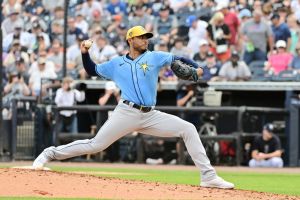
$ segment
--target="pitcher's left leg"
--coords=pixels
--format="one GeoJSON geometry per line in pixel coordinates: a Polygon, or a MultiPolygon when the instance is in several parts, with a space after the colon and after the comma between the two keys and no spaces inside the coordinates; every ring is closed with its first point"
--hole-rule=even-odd
{"type": "Polygon", "coordinates": [[[139,132],[146,134],[163,137],[182,137],[187,149],[193,160],[196,166],[200,169],[201,173],[202,180],[208,180],[212,179],[216,177],[216,173],[214,169],[211,165],[201,141],[196,129],[194,125],[175,116],[155,110],[149,113],[145,113],[145,119],[143,122],[143,129],[139,130],[139,132]]]}

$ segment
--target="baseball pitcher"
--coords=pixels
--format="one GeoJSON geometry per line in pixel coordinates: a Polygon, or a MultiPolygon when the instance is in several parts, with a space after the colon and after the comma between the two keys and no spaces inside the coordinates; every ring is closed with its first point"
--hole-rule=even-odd
{"type": "Polygon", "coordinates": [[[114,58],[107,62],[99,64],[95,64],[91,59],[89,55],[88,50],[91,45],[91,40],[82,41],[81,48],[82,58],[84,67],[88,74],[92,76],[103,76],[114,81],[121,90],[121,98],[112,115],[100,129],[95,137],[91,139],[79,140],[73,142],[69,144],[47,148],[37,157],[33,163],[34,169],[41,169],[48,162],[52,160],[63,160],[69,158],[86,154],[93,154],[104,150],[115,141],[131,132],[136,131],[140,133],[156,136],[165,137],[181,137],[184,141],[185,145],[195,164],[199,169],[201,173],[201,182],[200,186],[230,189],[235,185],[224,180],[217,175],[215,170],[211,165],[196,129],[192,124],[176,116],[155,110],[157,87],[159,71],[163,66],[170,65],[175,74],[182,79],[187,79],[197,81],[199,76],[203,75],[203,69],[198,67],[196,63],[189,59],[175,56],[166,52],[152,51],[148,51],[149,38],[153,37],[152,33],[148,32],[141,26],[134,26],[128,30],[126,37],[127,44],[129,45],[129,54],[114,58]]]}

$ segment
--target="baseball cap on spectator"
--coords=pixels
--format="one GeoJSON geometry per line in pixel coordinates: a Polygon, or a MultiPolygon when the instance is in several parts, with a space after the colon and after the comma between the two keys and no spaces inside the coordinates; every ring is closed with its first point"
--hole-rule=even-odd
{"type": "Polygon", "coordinates": [[[199,45],[200,47],[204,45],[208,45],[208,41],[204,39],[200,39],[199,41],[199,45]]]}
{"type": "Polygon", "coordinates": [[[42,57],[39,57],[38,60],[38,64],[42,65],[46,63],[46,58],[42,57]]]}
{"type": "Polygon", "coordinates": [[[263,129],[268,131],[269,132],[273,133],[274,131],[274,125],[270,123],[269,123],[265,125],[264,125],[263,129]]]}
{"type": "Polygon", "coordinates": [[[124,23],[120,23],[118,27],[123,30],[127,28],[126,24],[124,23]]]}
{"type": "Polygon", "coordinates": [[[16,64],[24,63],[25,62],[23,58],[21,57],[17,57],[15,61],[16,64]]]}
{"type": "Polygon", "coordinates": [[[149,32],[146,31],[144,27],[140,26],[135,26],[131,28],[127,31],[126,37],[126,41],[127,40],[131,38],[139,36],[146,35],[146,36],[148,39],[153,37],[153,33],[149,32]]]}
{"type": "Polygon", "coordinates": [[[76,39],[80,41],[82,41],[87,38],[85,36],[84,34],[78,34],[77,36],[76,34],[76,39]]]}
{"type": "Polygon", "coordinates": [[[239,53],[238,52],[234,50],[233,52],[232,50],[231,57],[235,57],[239,58],[239,53]]]}
{"type": "Polygon", "coordinates": [[[273,13],[271,17],[271,20],[276,19],[280,19],[280,17],[278,13],[273,13]]]}
{"type": "Polygon", "coordinates": [[[193,22],[197,20],[197,17],[195,15],[191,15],[186,18],[186,23],[188,27],[191,27],[193,23],[193,22]]]}
{"type": "Polygon", "coordinates": [[[228,8],[229,4],[228,6],[228,2],[219,2],[216,7],[216,11],[222,10],[223,9],[228,8]]]}
{"type": "Polygon", "coordinates": [[[275,45],[277,49],[278,48],[286,48],[286,42],[283,40],[278,40],[275,45]]]}
{"type": "Polygon", "coordinates": [[[169,7],[165,5],[163,5],[161,6],[159,11],[164,11],[169,10],[169,7]]]}
{"type": "Polygon", "coordinates": [[[244,9],[240,11],[239,15],[238,15],[240,19],[243,19],[245,17],[251,17],[252,16],[251,11],[247,9],[244,9]]]}
{"type": "Polygon", "coordinates": [[[8,12],[8,16],[17,15],[20,13],[16,10],[15,9],[11,9],[9,13],[8,12]]]}

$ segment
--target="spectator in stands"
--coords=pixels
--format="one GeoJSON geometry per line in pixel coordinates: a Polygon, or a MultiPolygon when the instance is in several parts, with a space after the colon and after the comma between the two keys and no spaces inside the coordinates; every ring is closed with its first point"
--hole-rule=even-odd
{"type": "Polygon", "coordinates": [[[216,10],[218,10],[223,13],[224,17],[224,22],[229,28],[230,32],[230,36],[231,36],[229,40],[229,44],[233,46],[234,47],[236,47],[237,42],[237,38],[239,27],[240,25],[239,20],[235,12],[231,11],[228,9],[229,5],[225,2],[220,2],[217,6],[216,10]]]}
{"type": "Polygon", "coordinates": [[[199,48],[198,44],[200,40],[206,39],[206,29],[208,25],[208,23],[202,20],[199,20],[195,15],[191,15],[187,17],[186,21],[188,28],[189,26],[188,38],[189,38],[187,47],[192,51],[192,54],[194,54],[198,52],[199,48]]]}
{"type": "Polygon", "coordinates": [[[118,0],[111,0],[107,5],[106,7],[108,11],[112,16],[115,15],[121,14],[122,15],[127,15],[127,6],[125,2],[118,0]]]}
{"type": "Polygon", "coordinates": [[[200,15],[199,17],[204,21],[208,22],[211,18],[213,14],[213,9],[215,2],[214,4],[214,0],[202,0],[200,9],[199,10],[197,13],[201,14],[200,15]]]}
{"type": "Polygon", "coordinates": [[[93,0],[88,0],[82,4],[81,12],[84,16],[86,20],[90,23],[92,22],[94,13],[100,14],[99,15],[100,17],[103,16],[103,7],[101,3],[97,1],[93,0]]]}
{"type": "Polygon", "coordinates": [[[11,33],[6,35],[3,39],[3,50],[6,52],[8,52],[11,47],[13,40],[19,40],[20,42],[21,47],[25,50],[31,50],[32,48],[32,40],[34,39],[32,35],[32,34],[29,33],[25,31],[23,31],[23,25],[21,24],[15,24],[14,31],[11,33]]]}
{"type": "Polygon", "coordinates": [[[287,24],[290,30],[291,34],[291,45],[289,49],[287,50],[293,54],[297,53],[296,52],[296,45],[298,44],[300,36],[300,27],[294,14],[292,14],[287,17],[287,24]]]}
{"type": "Polygon", "coordinates": [[[3,106],[9,109],[12,98],[16,98],[20,97],[29,96],[30,94],[30,90],[26,83],[24,81],[23,77],[19,74],[16,72],[12,72],[9,77],[9,81],[4,87],[4,88],[3,106]]]}
{"type": "Polygon", "coordinates": [[[91,51],[91,56],[98,62],[104,62],[109,60],[112,58],[118,56],[116,48],[109,43],[107,38],[104,36],[98,36],[98,37],[95,42],[95,46],[94,44],[93,47],[90,51],[91,51]]]}
{"type": "Polygon", "coordinates": [[[55,72],[54,67],[49,67],[51,66],[47,65],[46,58],[44,57],[39,57],[37,62],[32,65],[37,64],[37,68],[35,69],[33,68],[36,68],[32,66],[31,69],[32,70],[30,74],[29,83],[29,88],[31,89],[33,97],[34,96],[38,96],[42,95],[42,96],[46,95],[46,91],[52,84],[48,82],[46,83],[42,83],[42,79],[55,79],[57,78],[57,74],[55,72]]]}
{"type": "Polygon", "coordinates": [[[19,15],[19,12],[16,10],[11,10],[8,15],[8,18],[5,18],[2,23],[1,28],[3,32],[3,37],[4,37],[9,34],[13,32],[15,28],[15,25],[24,24],[23,20],[22,19],[19,15]]]}
{"type": "Polygon", "coordinates": [[[53,14],[53,17],[51,23],[50,21],[52,27],[53,23],[57,23],[61,25],[62,27],[64,24],[64,8],[59,6],[55,7],[53,14]]]}
{"type": "Polygon", "coordinates": [[[184,12],[184,10],[187,10],[190,6],[191,4],[192,6],[192,2],[189,0],[169,0],[170,7],[175,11],[173,12],[184,12]]]}
{"type": "Polygon", "coordinates": [[[7,72],[11,72],[10,68],[13,67],[16,61],[17,60],[22,58],[27,65],[29,65],[30,59],[29,61],[29,56],[26,52],[22,51],[21,47],[20,40],[16,39],[14,40],[13,41],[9,52],[3,61],[3,65],[6,67],[7,71],[7,72]]]}
{"type": "MultiPolygon", "coordinates": [[[[185,107],[189,108],[195,106],[203,106],[203,91],[199,90],[197,89],[199,89],[197,85],[191,81],[185,80],[179,80],[177,86],[176,105],[180,107],[185,107]]],[[[199,113],[192,112],[194,113],[182,113],[180,117],[195,125],[195,126],[198,130],[199,127],[201,122],[199,113]]]]}
{"type": "Polygon", "coordinates": [[[273,124],[266,124],[263,129],[262,134],[262,136],[259,136],[255,138],[252,146],[252,150],[251,155],[252,159],[249,162],[249,166],[252,167],[274,167],[279,168],[283,167],[283,161],[281,157],[282,153],[281,144],[279,137],[274,134],[274,128],[273,124]]]}
{"type": "MultiPolygon", "coordinates": [[[[73,79],[70,77],[65,77],[62,82],[61,88],[58,89],[56,93],[55,102],[58,107],[65,106],[73,106],[77,103],[75,102],[80,102],[84,101],[85,97],[85,93],[84,91],[80,91],[72,87],[73,79]]],[[[77,115],[75,110],[61,110],[59,114],[59,120],[55,123],[58,123],[58,133],[63,132],[68,132],[74,134],[78,133],[78,128],[77,115]]]]}
{"type": "Polygon", "coordinates": [[[193,56],[193,60],[196,61],[199,66],[203,67],[205,64],[206,59],[208,51],[209,51],[208,41],[204,39],[200,39],[202,40],[199,40],[198,44],[199,48],[198,52],[193,56]]]}
{"type": "Polygon", "coordinates": [[[38,16],[42,13],[43,9],[43,6],[41,1],[34,0],[30,0],[26,2],[25,7],[25,15],[29,17],[33,16],[36,15],[34,16],[38,16]]]}
{"type": "Polygon", "coordinates": [[[154,22],[153,32],[156,38],[157,37],[158,37],[165,42],[168,43],[175,37],[178,31],[178,23],[177,19],[174,15],[170,15],[170,8],[164,5],[160,8],[159,13],[159,17],[156,18],[154,22]]]}
{"type": "Polygon", "coordinates": [[[253,61],[265,61],[267,58],[267,46],[268,44],[270,49],[273,49],[273,35],[271,27],[268,23],[263,20],[262,19],[262,12],[256,9],[253,13],[253,19],[248,20],[241,28],[242,40],[246,43],[245,48],[244,55],[243,59],[246,63],[248,65],[253,61]]]}
{"type": "Polygon", "coordinates": [[[43,30],[39,22],[38,21],[34,21],[36,22],[33,22],[31,31],[33,36],[33,42],[32,40],[33,45],[33,49],[36,53],[37,52],[43,47],[41,46],[45,47],[42,49],[45,50],[49,48],[50,46],[50,39],[49,35],[45,32],[43,30]]]}
{"type": "Polygon", "coordinates": [[[81,12],[77,12],[79,13],[76,13],[75,24],[75,26],[81,30],[82,32],[82,33],[86,34],[88,33],[89,25],[85,19],[84,18],[83,14],[81,12]]]}
{"type": "Polygon", "coordinates": [[[67,49],[67,56],[66,54],[67,60],[67,74],[73,78],[73,79],[77,79],[79,76],[79,65],[81,62],[80,44],[85,38],[85,35],[81,34],[79,34],[76,38],[76,42],[67,49]]]}
{"type": "Polygon", "coordinates": [[[29,82],[29,78],[30,76],[28,72],[29,70],[29,65],[25,63],[24,59],[22,58],[18,58],[15,62],[15,67],[12,67],[12,72],[17,72],[23,79],[24,81],[28,86],[29,82]]]}
{"type": "Polygon", "coordinates": [[[223,64],[220,70],[218,80],[233,81],[246,81],[250,80],[251,76],[251,73],[249,68],[245,62],[240,60],[239,57],[239,55],[237,51],[233,51],[231,57],[230,61],[227,62],[223,64]]]}
{"type": "Polygon", "coordinates": [[[204,69],[208,70],[207,71],[203,76],[202,79],[206,81],[216,81],[218,79],[220,68],[221,70],[221,63],[218,61],[216,59],[213,53],[209,51],[208,50],[205,61],[204,69]]]}
{"type": "Polygon", "coordinates": [[[51,25],[51,31],[49,35],[49,36],[51,40],[52,43],[55,40],[59,40],[60,43],[63,44],[63,26],[58,22],[53,22],[51,25]]]}
{"type": "Polygon", "coordinates": [[[74,18],[70,17],[68,19],[68,30],[67,39],[68,43],[67,41],[69,47],[74,44],[76,43],[76,39],[81,36],[84,36],[84,34],[80,28],[76,27],[76,23],[74,18]]]}
{"type": "Polygon", "coordinates": [[[292,54],[286,51],[287,49],[287,45],[285,41],[283,40],[278,40],[276,43],[276,51],[271,53],[269,56],[268,61],[269,62],[266,62],[264,70],[269,72],[269,73],[277,75],[278,74],[282,71],[287,70],[290,63],[292,62],[293,56],[292,54]]]}
{"type": "Polygon", "coordinates": [[[225,62],[230,58],[230,54],[229,41],[231,37],[230,31],[228,26],[224,23],[224,15],[220,12],[216,12],[213,16],[209,23],[209,24],[207,28],[208,36],[208,40],[211,47],[211,50],[221,62],[225,62]]]}
{"type": "Polygon", "coordinates": [[[53,40],[52,46],[48,55],[47,56],[47,60],[52,61],[54,63],[55,67],[55,72],[58,76],[59,79],[63,77],[62,67],[63,61],[63,54],[61,44],[59,40],[55,40],[54,42],[53,40]]]}
{"type": "Polygon", "coordinates": [[[272,29],[274,36],[274,41],[275,43],[280,40],[282,40],[286,42],[287,43],[287,47],[285,48],[289,49],[291,45],[291,34],[290,30],[288,26],[285,22],[286,21],[282,22],[280,21],[280,17],[278,13],[273,13],[273,15],[271,17],[272,25],[272,29]]]}
{"type": "Polygon", "coordinates": [[[15,11],[19,13],[21,12],[22,5],[21,4],[21,3],[16,0],[7,0],[6,2],[2,4],[3,8],[3,14],[4,16],[8,16],[11,12],[11,11],[15,11]]]}
{"type": "Polygon", "coordinates": [[[151,31],[153,28],[153,16],[151,16],[147,13],[146,12],[146,7],[142,5],[137,5],[132,7],[133,11],[133,16],[129,16],[128,21],[128,26],[131,27],[139,25],[144,26],[147,31],[151,31]]]}
{"type": "Polygon", "coordinates": [[[299,43],[296,47],[296,53],[293,58],[291,64],[290,62],[289,68],[297,70],[298,73],[300,73],[300,45],[299,43]]]}
{"type": "Polygon", "coordinates": [[[51,12],[49,13],[55,13],[57,7],[63,8],[64,4],[64,0],[55,0],[55,3],[54,3],[51,1],[46,0],[42,0],[42,4],[46,11],[47,10],[51,12]]]}
{"type": "Polygon", "coordinates": [[[180,38],[176,38],[174,42],[174,46],[172,47],[170,52],[174,54],[174,55],[181,56],[189,58],[191,58],[192,54],[192,52],[185,46],[184,41],[180,38]]]}

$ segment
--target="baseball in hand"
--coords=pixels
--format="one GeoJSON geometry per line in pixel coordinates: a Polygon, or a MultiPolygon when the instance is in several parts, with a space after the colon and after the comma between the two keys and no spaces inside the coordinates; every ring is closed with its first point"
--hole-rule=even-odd
{"type": "Polygon", "coordinates": [[[87,40],[85,40],[84,43],[84,47],[88,49],[92,46],[93,42],[93,40],[89,39],[87,40]]]}

